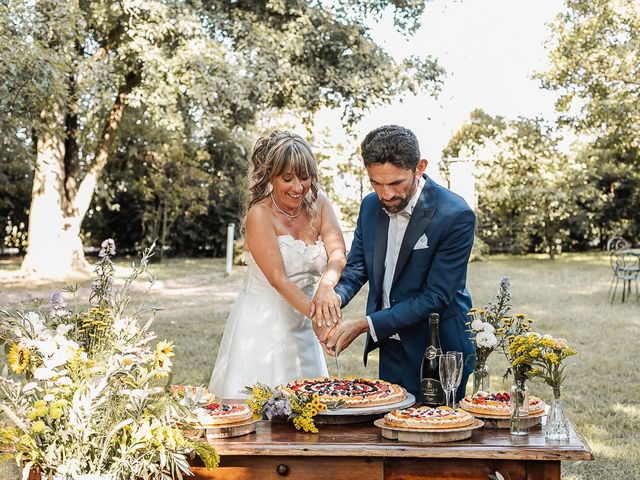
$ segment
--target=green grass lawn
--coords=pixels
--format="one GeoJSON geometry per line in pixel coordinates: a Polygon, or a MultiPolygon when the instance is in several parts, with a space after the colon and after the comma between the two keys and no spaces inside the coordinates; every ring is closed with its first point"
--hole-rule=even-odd
{"type": "MultiPolygon", "coordinates": [[[[469,286],[475,305],[482,305],[494,298],[501,276],[512,277],[514,313],[523,312],[536,319],[535,330],[566,338],[580,353],[571,359],[563,395],[569,415],[591,447],[596,457],[595,462],[563,463],[563,480],[640,479],[640,375],[637,365],[639,361],[640,307],[633,296],[631,302],[610,304],[608,294],[611,275],[608,259],[604,254],[562,255],[553,262],[542,256],[514,257],[493,257],[486,261],[472,263],[469,268],[469,286]]],[[[231,276],[224,276],[224,261],[219,259],[172,259],[151,267],[158,279],[147,302],[159,308],[154,328],[159,337],[173,339],[176,345],[175,383],[207,384],[230,307],[242,282],[244,268],[236,268],[231,276]]],[[[37,297],[47,297],[62,285],[44,282],[26,283],[12,277],[11,271],[16,269],[16,262],[0,262],[0,305],[5,306],[37,297]]],[[[341,357],[342,374],[377,376],[377,360],[374,355],[366,368],[361,363],[363,340],[359,338],[341,357]]],[[[506,363],[496,352],[489,362],[492,369],[492,388],[500,388],[506,363]]],[[[362,291],[343,313],[347,320],[363,314],[366,293],[362,291]]],[[[531,382],[529,388],[532,393],[550,400],[550,391],[543,383],[531,382]]],[[[0,470],[0,479],[13,478],[6,463],[0,470]]],[[[130,261],[121,261],[119,274],[125,274],[130,261]]],[[[334,365],[331,360],[328,365],[333,374],[334,365]]]]}

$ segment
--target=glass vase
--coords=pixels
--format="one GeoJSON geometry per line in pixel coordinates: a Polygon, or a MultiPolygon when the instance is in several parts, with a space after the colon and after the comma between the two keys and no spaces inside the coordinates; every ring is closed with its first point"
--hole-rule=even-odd
{"type": "Polygon", "coordinates": [[[569,423],[565,412],[563,403],[561,399],[561,387],[553,388],[554,399],[550,406],[550,409],[547,418],[544,433],[545,431],[545,439],[553,441],[563,441],[569,439],[569,423]]]}
{"type": "Polygon", "coordinates": [[[480,391],[489,392],[490,386],[490,368],[484,361],[480,361],[476,360],[474,364],[473,377],[473,388],[472,395],[480,391]]]}
{"type": "Polygon", "coordinates": [[[511,435],[520,436],[528,435],[529,431],[529,403],[528,392],[525,379],[516,378],[511,388],[510,397],[511,404],[510,405],[511,410],[510,415],[510,431],[511,435]]]}

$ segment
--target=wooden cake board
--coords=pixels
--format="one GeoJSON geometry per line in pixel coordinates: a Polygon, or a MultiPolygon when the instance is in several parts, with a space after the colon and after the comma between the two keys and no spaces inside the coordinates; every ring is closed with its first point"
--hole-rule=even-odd
{"type": "Polygon", "coordinates": [[[254,432],[256,429],[257,422],[261,420],[260,415],[254,415],[249,419],[244,421],[217,426],[197,427],[192,429],[193,432],[197,432],[195,436],[200,437],[204,436],[208,439],[227,438],[241,436],[254,432]]]}
{"type": "Polygon", "coordinates": [[[383,437],[389,439],[407,442],[428,443],[440,443],[464,440],[470,438],[473,430],[480,428],[484,425],[484,421],[474,418],[474,422],[470,426],[448,429],[416,429],[392,427],[384,423],[384,419],[378,419],[373,424],[381,428],[383,437]]]}
{"type": "MultiPolygon", "coordinates": [[[[506,428],[510,428],[510,416],[504,416],[481,414],[470,412],[474,417],[482,420],[485,424],[485,428],[499,429],[506,428]]],[[[529,428],[541,423],[542,417],[546,415],[544,411],[539,413],[530,415],[522,420],[524,428],[529,428]]]]}

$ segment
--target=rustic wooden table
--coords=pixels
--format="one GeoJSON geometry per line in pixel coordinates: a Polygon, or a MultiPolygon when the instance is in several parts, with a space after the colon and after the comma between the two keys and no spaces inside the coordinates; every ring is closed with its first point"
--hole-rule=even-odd
{"type": "Polygon", "coordinates": [[[593,460],[593,455],[588,445],[572,427],[570,441],[549,443],[545,439],[540,426],[532,427],[528,436],[512,437],[507,429],[484,429],[474,430],[471,438],[463,441],[437,444],[419,444],[383,439],[379,429],[371,424],[322,425],[319,434],[307,434],[296,431],[291,424],[273,424],[260,420],[255,433],[233,438],[209,440],[221,456],[221,467],[212,471],[194,465],[195,478],[201,480],[297,479],[314,480],[366,479],[403,480],[419,479],[430,480],[462,479],[467,480],[487,480],[489,474],[498,471],[506,478],[513,480],[560,480],[561,461],[593,460]]]}

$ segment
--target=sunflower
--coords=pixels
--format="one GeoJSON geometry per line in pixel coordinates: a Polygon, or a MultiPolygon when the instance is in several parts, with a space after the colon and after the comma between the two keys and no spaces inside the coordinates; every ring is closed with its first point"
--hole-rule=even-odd
{"type": "Polygon", "coordinates": [[[160,370],[168,370],[172,365],[171,357],[175,356],[173,349],[173,343],[169,341],[164,340],[159,342],[156,346],[155,355],[155,367],[160,370]]]}
{"type": "Polygon", "coordinates": [[[30,358],[29,350],[25,347],[17,344],[13,344],[10,348],[8,356],[9,364],[11,368],[16,374],[20,374],[29,366],[30,358]]]}
{"type": "Polygon", "coordinates": [[[175,356],[173,343],[170,341],[163,340],[158,342],[156,346],[156,356],[163,360],[168,359],[175,356]]]}

